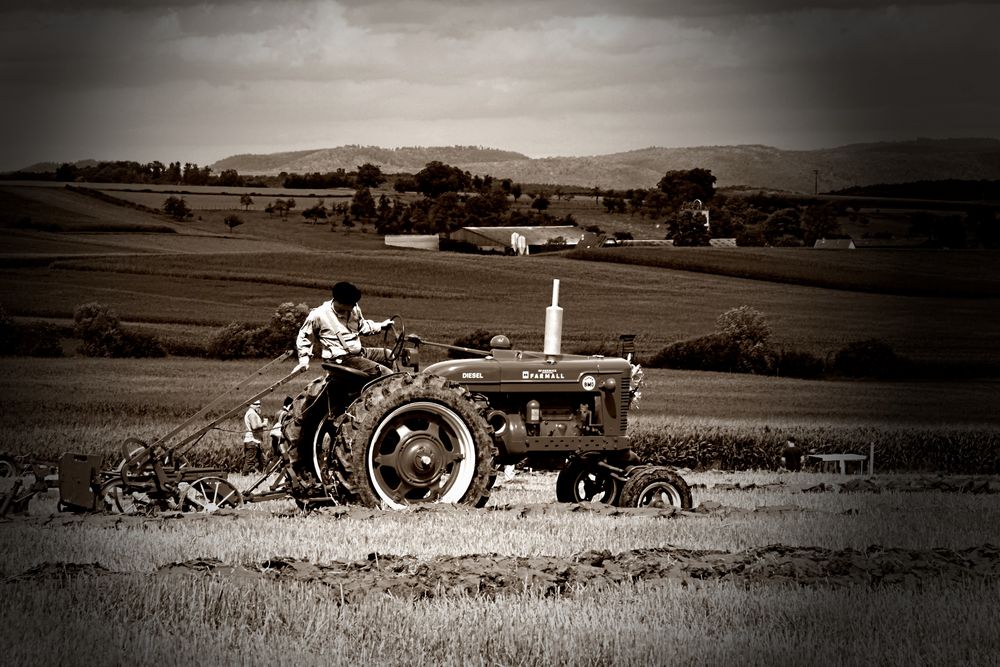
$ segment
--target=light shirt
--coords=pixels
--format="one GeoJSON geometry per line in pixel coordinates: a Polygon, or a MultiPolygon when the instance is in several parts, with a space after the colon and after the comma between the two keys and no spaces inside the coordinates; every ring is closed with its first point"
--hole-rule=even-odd
{"type": "Polygon", "coordinates": [[[263,436],[263,432],[265,425],[263,419],[260,414],[258,409],[252,407],[245,413],[244,420],[246,431],[244,437],[244,443],[261,442],[260,438],[263,436]]]}
{"type": "Polygon", "coordinates": [[[321,355],[323,359],[332,359],[351,354],[360,354],[363,348],[358,335],[370,335],[379,332],[379,323],[364,318],[360,308],[355,304],[346,322],[342,322],[335,313],[332,299],[311,310],[299,331],[296,340],[297,355],[300,363],[314,356],[314,342],[318,341],[321,347],[321,355]]]}

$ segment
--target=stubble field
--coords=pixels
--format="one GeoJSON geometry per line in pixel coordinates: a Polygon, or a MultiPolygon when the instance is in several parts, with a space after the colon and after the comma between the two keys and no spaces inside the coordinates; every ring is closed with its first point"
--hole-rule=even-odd
{"type": "MultiPolygon", "coordinates": [[[[877,469],[873,478],[816,472],[725,471],[684,469],[698,511],[626,510],[555,503],[554,474],[522,471],[495,489],[485,509],[437,508],[401,513],[339,507],[301,515],[289,501],[271,501],[215,515],[83,516],[55,512],[55,491],[33,500],[29,513],[0,523],[0,568],[5,602],[0,609],[0,653],[13,664],[623,664],[991,664],[997,654],[1000,491],[997,478],[877,469]]],[[[480,327],[509,334],[519,346],[538,346],[552,278],[561,278],[567,335],[563,349],[608,343],[623,331],[638,333],[643,355],[673,340],[708,332],[724,309],[746,303],[766,312],[781,342],[821,352],[860,338],[884,336],[902,353],[933,359],[986,360],[997,346],[994,297],[905,296],[824,289],[650,267],[597,264],[562,257],[512,258],[469,257],[382,250],[373,234],[329,232],[302,224],[284,236],[277,221],[258,219],[227,236],[206,210],[201,221],[167,235],[3,230],[23,244],[9,246],[0,276],[4,307],[19,317],[67,321],[75,305],[92,299],[111,304],[132,324],[197,339],[232,320],[263,321],[283,300],[317,304],[333,279],[349,278],[366,288],[365,311],[375,317],[397,312],[421,336],[446,341],[480,327]],[[307,236],[315,245],[288,249],[307,236]]],[[[995,438],[1000,397],[995,380],[923,383],[822,382],[647,370],[648,383],[633,428],[638,439],[672,430],[680,437],[746,432],[777,447],[788,432],[805,436],[806,446],[820,448],[914,433],[972,432],[995,438]]],[[[99,453],[110,466],[124,437],[152,438],[178,423],[261,364],[190,359],[101,360],[73,358],[0,360],[4,416],[0,449],[50,458],[66,450],[99,453]]],[[[210,433],[194,450],[202,463],[232,467],[243,427],[235,420],[210,433]]],[[[63,193],[34,211],[35,220],[58,202],[67,225],[84,213],[63,193]]],[[[100,206],[85,214],[101,220],[100,206]]]]}

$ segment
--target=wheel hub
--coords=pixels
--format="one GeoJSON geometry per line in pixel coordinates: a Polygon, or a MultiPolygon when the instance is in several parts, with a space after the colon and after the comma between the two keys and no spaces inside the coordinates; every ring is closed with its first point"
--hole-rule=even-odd
{"type": "Polygon", "coordinates": [[[418,434],[400,443],[397,453],[397,465],[396,470],[402,480],[410,486],[419,487],[427,487],[439,481],[445,469],[445,463],[446,459],[444,449],[441,443],[425,434],[418,434]]]}

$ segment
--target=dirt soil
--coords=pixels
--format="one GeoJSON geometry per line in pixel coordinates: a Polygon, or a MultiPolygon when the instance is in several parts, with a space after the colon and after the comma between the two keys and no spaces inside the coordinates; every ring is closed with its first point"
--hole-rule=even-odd
{"type": "MultiPolygon", "coordinates": [[[[696,586],[703,581],[767,582],[800,586],[871,586],[898,585],[920,587],[920,583],[1000,579],[1000,548],[989,544],[963,549],[910,549],[871,547],[865,550],[792,546],[773,544],[737,552],[683,549],[668,547],[631,550],[613,554],[609,551],[588,551],[569,557],[521,557],[486,554],[442,556],[422,560],[414,556],[371,553],[364,561],[320,563],[278,555],[257,563],[228,563],[213,559],[194,559],[161,566],[153,577],[211,577],[229,579],[310,582],[331,587],[337,599],[347,602],[382,593],[412,599],[452,595],[494,596],[527,591],[553,596],[571,596],[582,587],[641,581],[655,583],[670,580],[696,586]]],[[[435,506],[416,508],[413,512],[511,512],[519,516],[584,512],[616,516],[637,514],[671,520],[695,520],[703,514],[723,515],[748,512],[817,512],[796,505],[764,506],[752,510],[730,507],[709,500],[688,513],[669,508],[626,509],[595,504],[530,504],[497,506],[481,510],[435,506]]],[[[154,517],[102,515],[62,515],[14,517],[8,520],[38,521],[51,527],[106,523],[121,528],[152,522],[238,520],[251,510],[243,508],[208,514],[162,513],[154,517]]],[[[126,577],[135,573],[115,572],[96,564],[47,562],[4,580],[10,582],[83,576],[126,577]]],[[[382,511],[358,507],[334,507],[316,511],[331,518],[376,519],[382,511]]]]}

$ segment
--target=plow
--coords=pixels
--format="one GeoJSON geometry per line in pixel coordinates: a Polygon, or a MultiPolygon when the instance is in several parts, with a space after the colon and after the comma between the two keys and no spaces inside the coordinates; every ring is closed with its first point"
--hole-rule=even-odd
{"type": "Polygon", "coordinates": [[[427,341],[407,332],[401,318],[394,316],[382,339],[393,373],[375,378],[334,360],[324,360],[325,377],[313,379],[300,413],[301,436],[296,443],[284,442],[264,472],[245,489],[238,489],[225,469],[189,466],[185,456],[209,432],[300,374],[292,371],[247,396],[215,418],[207,417],[234,394],[246,394],[248,385],[293,355],[284,353],[207,404],[169,432],[149,443],[132,437],[122,444],[122,459],[111,469],[101,469],[100,456],[67,452],[58,463],[58,473],[2,496],[3,507],[23,508],[31,495],[58,485],[60,510],[148,514],[163,511],[212,512],[249,503],[291,498],[300,509],[345,503],[399,510],[433,502],[483,507],[488,501],[500,468],[522,462],[537,468],[557,467],[556,497],[559,502],[598,502],[610,505],[691,508],[691,490],[673,468],[643,463],[628,446],[628,415],[639,400],[642,372],[634,360],[634,335],[620,335],[618,352],[614,356],[562,354],[561,347],[562,314],[555,280],[551,305],[546,310],[543,351],[518,350],[505,335],[494,336],[487,351],[427,341]],[[466,358],[448,359],[420,368],[419,350],[426,345],[462,352],[466,358]]]}

